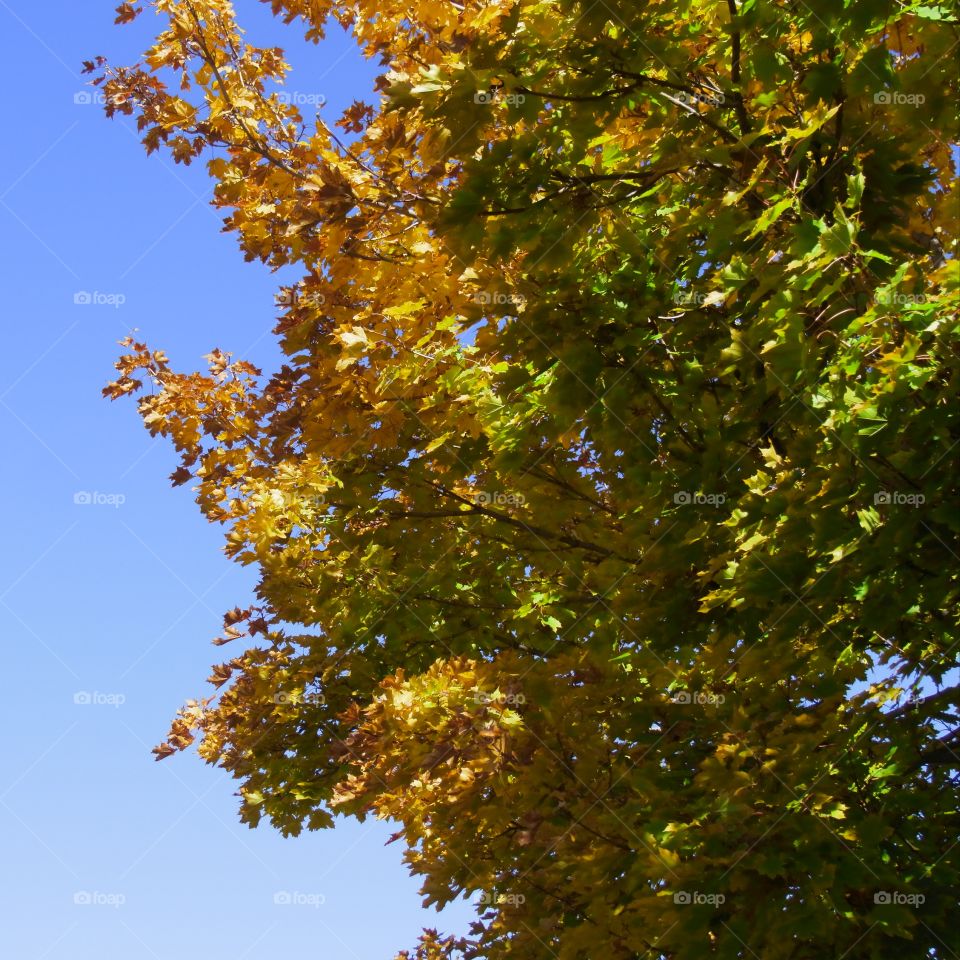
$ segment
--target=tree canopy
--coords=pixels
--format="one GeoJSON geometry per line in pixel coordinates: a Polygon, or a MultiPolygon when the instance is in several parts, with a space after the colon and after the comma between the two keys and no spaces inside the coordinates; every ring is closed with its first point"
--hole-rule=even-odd
{"type": "MultiPolygon", "coordinates": [[[[302,269],[302,280],[281,290],[277,333],[287,360],[272,375],[216,349],[203,372],[177,373],[156,346],[128,340],[109,397],[137,392],[145,426],[171,440],[183,459],[173,483],[194,483],[203,515],[225,527],[227,555],[259,570],[257,595],[226,615],[221,643],[238,651],[213,668],[214,695],[186,703],[157,758],[190,746],[240,780],[241,818],[292,833],[330,826],[336,812],[394,820],[428,904],[475,897],[478,918],[467,933],[426,931],[416,957],[649,960],[947,957],[956,943],[958,754],[958,343],[956,15],[949,6],[887,0],[559,0],[271,1],[273,13],[314,41],[339,22],[383,68],[375,103],[357,101],[335,122],[284,97],[285,55],[244,38],[229,0],[154,0],[163,27],[139,64],[88,63],[112,113],[135,114],[147,149],[207,163],[216,199],[246,258],[302,269]]],[[[118,22],[140,11],[122,3],[118,22]]]]}

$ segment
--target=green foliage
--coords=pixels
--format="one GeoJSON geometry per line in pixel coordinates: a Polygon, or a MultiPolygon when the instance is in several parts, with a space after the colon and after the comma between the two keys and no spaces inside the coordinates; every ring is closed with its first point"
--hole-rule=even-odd
{"type": "Polygon", "coordinates": [[[195,480],[203,513],[227,527],[227,553],[261,572],[255,604],[229,613],[220,644],[250,634],[251,648],[213,669],[219,696],[186,705],[158,757],[199,740],[200,754],[240,779],[245,821],[268,819],[287,834],[332,824],[332,811],[394,819],[428,903],[478,896],[478,921],[464,939],[427,933],[417,956],[648,960],[949,957],[956,944],[957,849],[958,350],[957,181],[948,143],[957,140],[956,15],[946,6],[852,0],[607,3],[326,4],[273,0],[273,10],[318,36],[329,12],[388,65],[378,105],[355,104],[339,122],[350,144],[321,119],[312,127],[271,89],[287,70],[278,52],[244,44],[225,0],[161,1],[170,22],[143,65],[105,73],[108,111],[137,112],[149,150],[166,144],[183,162],[208,150],[217,199],[248,258],[304,267],[277,327],[288,363],[270,378],[216,350],[208,373],[174,374],[163,356],[129,341],[111,397],[137,390],[139,370],[156,385],[139,403],[149,429],[170,437],[184,457],[174,482],[195,480]]]}

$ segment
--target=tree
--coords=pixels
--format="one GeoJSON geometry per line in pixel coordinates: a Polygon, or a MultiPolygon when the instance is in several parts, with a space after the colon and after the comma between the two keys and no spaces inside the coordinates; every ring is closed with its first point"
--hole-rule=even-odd
{"type": "Polygon", "coordinates": [[[183,458],[173,482],[195,481],[202,513],[225,526],[228,555],[260,570],[256,600],[227,614],[221,644],[251,638],[209,678],[220,693],[184,706],[157,758],[197,743],[201,756],[239,779],[245,822],[267,819],[288,835],[332,824],[331,811],[392,819],[429,904],[476,896],[479,918],[464,938],[426,932],[418,957],[856,959],[949,956],[958,877],[957,499],[958,389],[956,122],[955,19],[947,7],[880,0],[463,3],[272,0],[273,11],[317,41],[331,17],[384,65],[378,104],[355,103],[336,124],[305,118],[278,87],[288,72],[282,53],[243,41],[228,0],[155,0],[166,25],[140,64],[120,69],[96,61],[109,113],[135,114],[148,151],[167,147],[179,162],[206,156],[218,206],[248,259],[303,267],[302,281],[285,289],[277,332],[288,360],[272,377],[215,349],[207,372],[180,374],[146,345],[128,340],[109,397],[155,388],[138,402],[148,429],[171,439],[183,458]]]}

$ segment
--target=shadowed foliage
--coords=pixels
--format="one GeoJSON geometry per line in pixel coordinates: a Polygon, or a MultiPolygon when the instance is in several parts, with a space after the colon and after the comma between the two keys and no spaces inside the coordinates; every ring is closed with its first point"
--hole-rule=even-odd
{"type": "Polygon", "coordinates": [[[435,1],[272,0],[273,12],[317,41],[331,18],[352,31],[365,54],[383,63],[377,103],[356,102],[337,122],[301,113],[281,50],[257,48],[241,34],[227,0],[156,0],[163,28],[139,65],[90,64],[113,112],[136,115],[147,149],[207,162],[218,206],[248,259],[303,268],[300,283],[282,289],[277,330],[287,361],[272,377],[216,349],[203,373],[175,373],[162,353],[129,340],[108,396],[137,392],[146,427],[171,439],[183,458],[173,482],[195,484],[202,513],[225,527],[228,555],[260,571],[256,599],[227,615],[222,642],[239,649],[210,676],[218,694],[183,707],[158,758],[197,742],[202,756],[240,780],[242,818],[253,826],[265,817],[287,834],[331,825],[333,812],[392,819],[429,904],[474,896],[478,919],[463,937],[426,932],[418,958],[855,960],[953,956],[957,885],[957,451],[958,447],[957,190],[949,143],[957,139],[956,19],[946,6],[873,0],[435,1]]]}

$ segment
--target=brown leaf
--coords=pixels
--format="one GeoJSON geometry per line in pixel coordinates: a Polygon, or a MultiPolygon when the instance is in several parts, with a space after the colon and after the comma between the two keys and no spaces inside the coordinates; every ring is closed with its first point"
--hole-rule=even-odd
{"type": "Polygon", "coordinates": [[[177,752],[176,749],[167,742],[164,742],[153,748],[152,752],[155,756],[155,760],[159,761],[177,752]]]}
{"type": "Polygon", "coordinates": [[[178,486],[183,484],[190,480],[192,476],[191,471],[181,465],[169,476],[173,486],[178,486]]]}
{"type": "Polygon", "coordinates": [[[115,24],[125,24],[131,22],[142,12],[142,8],[138,7],[135,8],[131,2],[122,2],[116,9],[117,16],[115,19],[115,24]]]}

